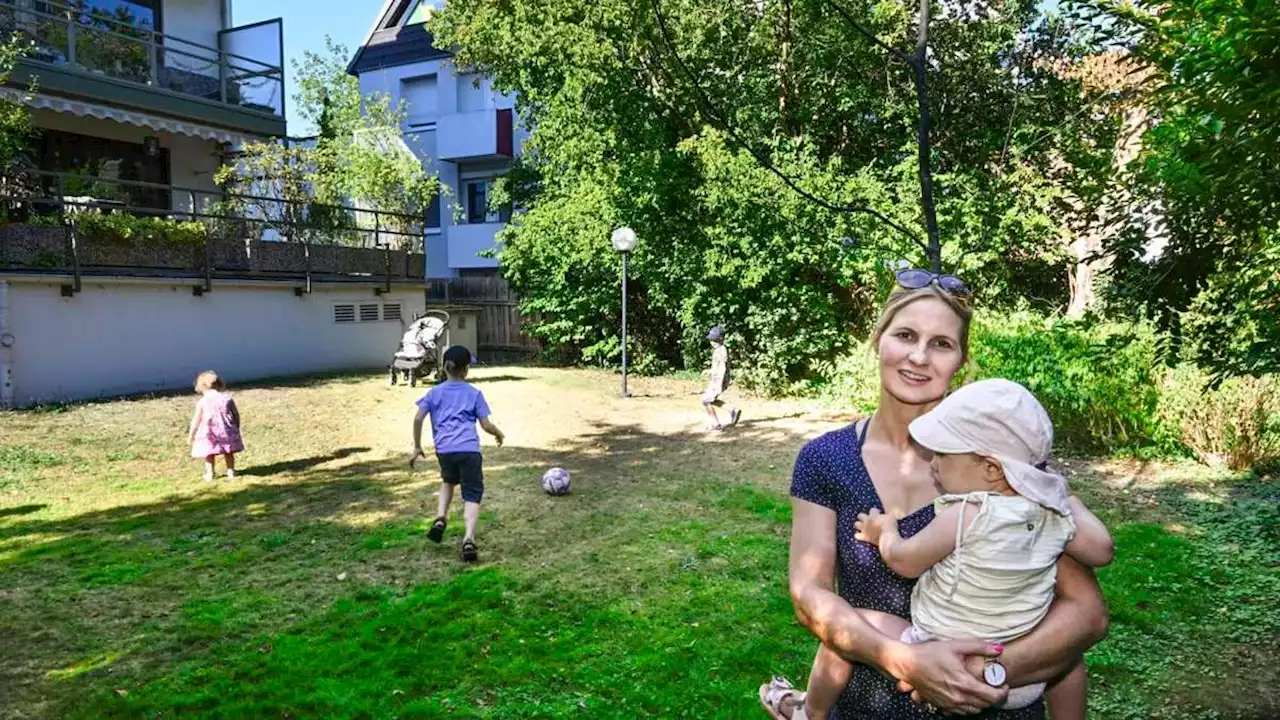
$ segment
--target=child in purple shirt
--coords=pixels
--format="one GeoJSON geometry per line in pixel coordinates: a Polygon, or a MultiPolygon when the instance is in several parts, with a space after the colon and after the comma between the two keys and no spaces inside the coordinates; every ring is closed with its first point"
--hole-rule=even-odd
{"type": "Polygon", "coordinates": [[[442,541],[455,486],[460,485],[464,505],[465,533],[462,545],[462,560],[473,563],[478,558],[475,531],[484,490],[480,441],[475,428],[476,422],[502,446],[505,435],[489,421],[490,411],[482,392],[465,381],[472,355],[464,346],[453,346],[446,351],[443,358],[448,379],[432,389],[417,402],[418,411],[413,424],[414,450],[410,465],[423,455],[421,440],[423,421],[429,415],[431,420],[433,441],[442,476],[438,515],[428,533],[428,538],[437,543],[442,541]]]}

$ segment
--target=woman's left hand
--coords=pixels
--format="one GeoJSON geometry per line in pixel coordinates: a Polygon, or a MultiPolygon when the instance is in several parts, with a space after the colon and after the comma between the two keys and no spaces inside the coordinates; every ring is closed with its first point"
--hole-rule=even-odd
{"type": "MultiPolygon", "coordinates": [[[[980,655],[970,655],[964,660],[965,668],[972,674],[985,682],[984,672],[986,664],[986,656],[980,655]]],[[[899,681],[897,685],[900,692],[909,693],[913,702],[936,711],[935,707],[925,701],[924,697],[911,685],[905,681],[899,681]]],[[[962,706],[951,712],[940,712],[944,715],[964,715],[981,713],[985,708],[974,706],[962,706]]],[[[1009,690],[1006,685],[996,690],[1009,690]]]]}
{"type": "Polygon", "coordinates": [[[962,641],[937,641],[905,646],[906,655],[896,667],[885,667],[900,680],[897,687],[904,692],[910,691],[913,701],[947,714],[974,715],[1006,698],[1008,688],[992,688],[981,678],[986,657],[999,656],[1001,648],[980,640],[962,641]]]}

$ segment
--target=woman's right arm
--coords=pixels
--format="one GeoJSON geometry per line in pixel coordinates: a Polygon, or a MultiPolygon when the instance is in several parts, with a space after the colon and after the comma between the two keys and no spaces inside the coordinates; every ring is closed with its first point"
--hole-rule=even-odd
{"type": "Polygon", "coordinates": [[[837,527],[836,513],[829,508],[794,497],[789,580],[790,591],[798,620],[825,645],[847,660],[872,666],[916,690],[924,700],[943,710],[966,714],[977,713],[1004,698],[1006,691],[990,687],[978,679],[980,665],[975,668],[967,659],[971,655],[996,655],[987,642],[979,641],[932,642],[921,645],[907,645],[881,630],[901,625],[901,620],[883,613],[853,608],[834,591],[837,527]]]}
{"type": "Polygon", "coordinates": [[[854,609],[834,591],[837,528],[836,513],[831,509],[793,497],[793,524],[790,551],[789,586],[798,620],[826,645],[848,660],[883,668],[890,644],[896,641],[878,628],[883,627],[880,622],[892,617],[885,614],[854,609]]]}

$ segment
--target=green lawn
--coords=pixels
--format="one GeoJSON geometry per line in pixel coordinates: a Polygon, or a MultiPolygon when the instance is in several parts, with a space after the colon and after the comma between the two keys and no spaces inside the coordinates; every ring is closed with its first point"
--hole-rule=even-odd
{"type": "MultiPolygon", "coordinates": [[[[803,679],[814,643],[795,623],[785,589],[789,465],[804,440],[846,421],[800,403],[751,403],[743,426],[730,435],[705,437],[690,381],[639,380],[631,400],[616,399],[616,377],[588,372],[506,367],[476,374],[510,443],[485,449],[489,493],[480,536],[482,564],[467,568],[458,561],[459,517],[440,547],[424,537],[437,490],[431,471],[410,472],[405,462],[414,390],[390,387],[368,375],[238,389],[248,445],[240,481],[205,484],[182,442],[194,396],[126,401],[0,415],[0,634],[7,650],[0,666],[0,717],[503,717],[760,717],[755,690],[772,672],[803,679]],[[541,493],[536,479],[551,464],[574,472],[574,494],[556,499],[541,493]]],[[[1089,656],[1096,718],[1280,717],[1280,513],[1275,479],[1219,475],[1193,465],[1144,465],[1071,459],[1072,484],[1112,527],[1119,545],[1118,563],[1101,574],[1113,615],[1111,636],[1089,656]]]]}

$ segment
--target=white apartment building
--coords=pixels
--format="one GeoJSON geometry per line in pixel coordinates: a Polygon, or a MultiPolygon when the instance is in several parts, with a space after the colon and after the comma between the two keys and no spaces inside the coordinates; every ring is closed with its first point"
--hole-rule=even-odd
{"type": "Polygon", "coordinates": [[[437,175],[450,194],[430,211],[425,248],[428,279],[439,280],[496,273],[498,262],[481,254],[494,247],[496,237],[509,219],[509,211],[487,207],[493,180],[508,171],[528,134],[519,127],[513,98],[494,91],[487,77],[460,71],[449,51],[436,48],[424,24],[431,11],[443,5],[443,0],[386,0],[364,42],[349,64],[348,72],[358,78],[362,93],[385,92],[395,102],[404,101],[407,114],[405,133],[417,137],[415,148],[427,168],[437,175]]]}

